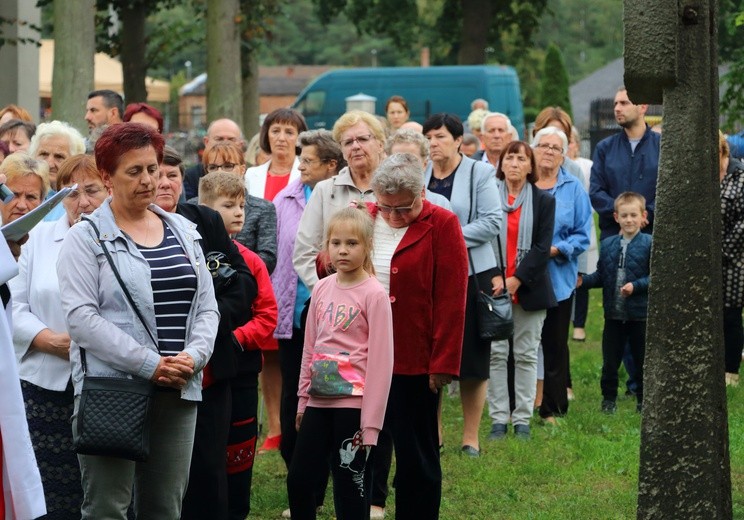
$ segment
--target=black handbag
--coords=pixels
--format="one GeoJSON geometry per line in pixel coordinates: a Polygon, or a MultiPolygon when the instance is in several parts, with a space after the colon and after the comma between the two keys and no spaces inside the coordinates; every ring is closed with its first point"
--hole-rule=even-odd
{"type": "Polygon", "coordinates": [[[474,279],[476,291],[476,316],[479,335],[482,339],[499,340],[505,340],[513,337],[514,326],[511,294],[507,292],[506,287],[505,268],[501,259],[501,247],[498,241],[500,261],[502,266],[501,273],[504,284],[504,289],[501,294],[495,296],[481,291],[478,283],[477,276],[474,275],[474,279]]]}
{"type": "MultiPolygon", "coordinates": [[[[91,376],[87,375],[87,366],[84,348],[80,348],[81,363],[84,376],[82,390],[77,412],[77,420],[73,444],[76,453],[81,454],[115,457],[136,461],[146,461],[149,455],[150,410],[155,385],[148,380],[133,376],[131,378],[91,376]]],[[[105,245],[101,243],[103,251],[128,301],[157,347],[157,342],[150,331],[119,274],[105,245]]],[[[90,223],[98,236],[98,229],[89,219],[85,219],[90,223]]]]}
{"type": "Polygon", "coordinates": [[[224,253],[217,251],[211,251],[206,256],[206,265],[212,277],[216,295],[219,294],[230,286],[236,279],[238,275],[237,271],[231,267],[228,257],[224,253]]]}
{"type": "MultiPolygon", "coordinates": [[[[499,261],[501,268],[501,274],[504,284],[504,289],[500,295],[494,296],[481,290],[469,250],[468,256],[473,276],[476,292],[475,310],[478,332],[481,339],[496,340],[504,340],[512,337],[514,330],[512,307],[512,298],[506,289],[505,267],[499,237],[496,237],[499,253],[499,261]]],[[[474,172],[475,162],[472,163],[470,171],[470,203],[468,223],[472,221],[472,215],[474,191],[474,172]]]]}

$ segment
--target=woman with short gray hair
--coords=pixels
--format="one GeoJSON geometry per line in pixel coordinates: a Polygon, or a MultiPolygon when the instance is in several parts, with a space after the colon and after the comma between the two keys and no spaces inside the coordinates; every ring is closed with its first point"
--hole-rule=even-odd
{"type": "Polygon", "coordinates": [[[396,153],[410,153],[417,156],[421,159],[423,165],[425,166],[429,153],[429,142],[421,133],[406,129],[399,129],[388,138],[385,144],[385,152],[389,155],[396,153]],[[405,152],[401,149],[404,147],[408,149],[405,152]],[[398,151],[394,151],[397,147],[398,151]]]}
{"type": "Polygon", "coordinates": [[[467,250],[457,215],[433,204],[424,198],[423,171],[418,158],[411,154],[393,154],[382,162],[375,173],[371,183],[377,203],[367,203],[375,220],[373,259],[376,276],[388,292],[393,313],[394,365],[385,428],[391,433],[396,454],[396,517],[401,518],[438,519],[441,496],[441,472],[437,423],[438,394],[459,372],[465,314],[465,299],[468,275],[467,250]]]}
{"type": "Polygon", "coordinates": [[[298,138],[298,145],[302,148],[313,146],[318,159],[322,163],[327,164],[331,161],[335,161],[335,168],[334,174],[346,166],[346,161],[345,161],[339,144],[335,141],[331,132],[322,128],[317,130],[309,130],[301,133],[298,138]]]}

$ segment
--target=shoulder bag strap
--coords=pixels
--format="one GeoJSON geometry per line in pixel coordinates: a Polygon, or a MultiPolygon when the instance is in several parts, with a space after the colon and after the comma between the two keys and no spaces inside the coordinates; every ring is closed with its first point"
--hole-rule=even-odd
{"type": "MultiPolygon", "coordinates": [[[[131,306],[159,352],[160,352],[159,346],[143,317],[139,309],[135,303],[121,277],[115,265],[107,248],[103,242],[99,241],[99,243],[122,290],[131,306]]],[[[89,223],[98,238],[100,233],[96,225],[90,219],[83,217],[82,219],[89,223]]],[[[87,372],[86,371],[85,352],[84,348],[80,348],[83,373],[87,372]]]]}

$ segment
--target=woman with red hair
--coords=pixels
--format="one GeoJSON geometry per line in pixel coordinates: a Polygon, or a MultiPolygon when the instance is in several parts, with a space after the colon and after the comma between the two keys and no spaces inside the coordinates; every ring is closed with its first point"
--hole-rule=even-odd
{"type": "Polygon", "coordinates": [[[124,113],[123,120],[125,122],[131,122],[140,123],[151,127],[162,134],[164,121],[161,112],[155,108],[145,103],[130,103],[126,108],[124,113]]]}

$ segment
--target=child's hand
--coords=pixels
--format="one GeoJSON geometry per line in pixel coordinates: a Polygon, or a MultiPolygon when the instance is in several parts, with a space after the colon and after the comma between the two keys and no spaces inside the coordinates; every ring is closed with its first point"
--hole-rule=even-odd
{"type": "Polygon", "coordinates": [[[583,282],[583,275],[579,274],[577,277],[577,279],[576,288],[580,288],[582,286],[583,282]]]}
{"type": "Polygon", "coordinates": [[[621,294],[623,297],[627,297],[633,294],[633,285],[631,282],[627,282],[621,289],[621,294]]]}
{"type": "Polygon", "coordinates": [[[295,427],[297,431],[299,431],[303,416],[303,414],[302,413],[298,413],[296,416],[295,427]]]}

